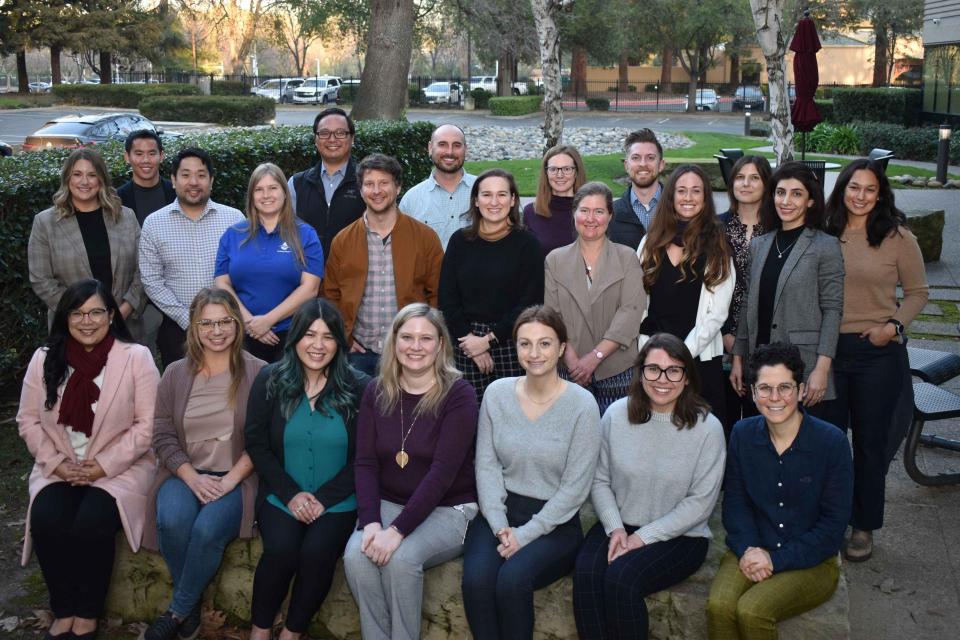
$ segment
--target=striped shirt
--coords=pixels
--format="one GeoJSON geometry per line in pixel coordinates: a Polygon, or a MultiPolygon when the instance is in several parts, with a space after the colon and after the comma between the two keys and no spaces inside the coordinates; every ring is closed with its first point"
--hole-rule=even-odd
{"type": "Polygon", "coordinates": [[[408,190],[401,200],[399,207],[402,212],[430,226],[439,236],[444,250],[455,231],[467,225],[467,221],[464,215],[470,207],[470,193],[477,176],[464,172],[454,192],[450,193],[437,182],[433,173],[425,180],[408,190]]]}
{"type": "Polygon", "coordinates": [[[189,321],[189,307],[197,292],[204,287],[212,286],[217,251],[221,236],[230,227],[245,220],[243,214],[235,208],[208,201],[198,220],[193,220],[182,211],[178,199],[148,216],[144,223],[140,238],[139,253],[140,276],[147,295],[156,306],[182,328],[186,329],[189,321]]]}
{"type": "Polygon", "coordinates": [[[382,354],[384,339],[398,310],[394,266],[392,255],[392,233],[384,238],[369,228],[365,213],[364,222],[366,229],[368,264],[367,277],[363,294],[358,309],[353,334],[354,339],[367,350],[382,354]]]}

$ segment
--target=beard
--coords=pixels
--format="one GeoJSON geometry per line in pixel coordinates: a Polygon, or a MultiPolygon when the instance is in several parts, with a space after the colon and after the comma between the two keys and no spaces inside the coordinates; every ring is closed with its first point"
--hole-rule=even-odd
{"type": "Polygon", "coordinates": [[[631,183],[635,186],[642,189],[647,188],[653,185],[657,180],[660,174],[651,172],[648,178],[642,179],[633,175],[630,176],[631,183]]]}
{"type": "Polygon", "coordinates": [[[434,167],[441,173],[450,174],[457,174],[462,168],[465,160],[456,159],[454,160],[455,164],[452,168],[448,168],[442,164],[445,158],[441,156],[433,160],[434,167]]]}

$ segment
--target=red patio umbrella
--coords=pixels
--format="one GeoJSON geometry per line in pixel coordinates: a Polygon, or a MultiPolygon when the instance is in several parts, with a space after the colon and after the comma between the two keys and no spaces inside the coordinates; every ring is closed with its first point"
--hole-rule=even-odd
{"type": "Polygon", "coordinates": [[[806,142],[806,133],[812,130],[822,119],[814,100],[819,81],[818,65],[816,55],[821,46],[814,23],[809,17],[809,12],[805,12],[799,23],[789,49],[795,53],[793,61],[794,78],[796,87],[796,99],[791,111],[791,117],[795,130],[804,133],[802,158],[805,158],[806,142]]]}

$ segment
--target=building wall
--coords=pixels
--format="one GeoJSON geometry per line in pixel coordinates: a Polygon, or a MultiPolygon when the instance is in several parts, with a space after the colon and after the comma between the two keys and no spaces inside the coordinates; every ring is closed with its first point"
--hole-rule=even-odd
{"type": "Polygon", "coordinates": [[[923,110],[926,118],[935,122],[946,120],[955,122],[960,121],[960,0],[925,0],[923,35],[925,47],[923,78],[923,110]]]}

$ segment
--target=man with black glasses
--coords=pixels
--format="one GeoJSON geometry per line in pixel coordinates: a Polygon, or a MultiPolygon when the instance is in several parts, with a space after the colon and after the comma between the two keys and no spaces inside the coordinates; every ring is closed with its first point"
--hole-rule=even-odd
{"type": "Polygon", "coordinates": [[[325,261],[329,255],[331,242],[338,232],[359,218],[366,208],[356,179],[356,166],[351,154],[355,133],[354,123],[343,109],[334,107],[323,110],[316,116],[313,127],[314,139],[321,160],[316,166],[293,175],[288,181],[294,209],[297,215],[316,230],[322,246],[325,261]]]}

